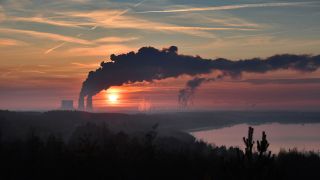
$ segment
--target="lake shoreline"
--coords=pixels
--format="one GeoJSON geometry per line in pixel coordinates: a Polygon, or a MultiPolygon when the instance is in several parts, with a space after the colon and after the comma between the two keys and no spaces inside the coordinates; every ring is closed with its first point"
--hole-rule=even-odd
{"type": "Polygon", "coordinates": [[[219,146],[234,147],[244,147],[242,140],[242,136],[243,137],[247,135],[247,129],[250,125],[255,129],[254,134],[254,141],[261,139],[261,135],[262,131],[266,132],[268,139],[270,143],[270,149],[274,152],[279,152],[283,149],[288,150],[296,149],[300,151],[309,151],[320,152],[320,132],[317,130],[320,129],[320,123],[272,123],[254,124],[243,123],[238,125],[227,126],[220,128],[203,128],[199,130],[195,131],[189,131],[189,133],[197,139],[203,141],[207,143],[212,144],[219,146]]]}

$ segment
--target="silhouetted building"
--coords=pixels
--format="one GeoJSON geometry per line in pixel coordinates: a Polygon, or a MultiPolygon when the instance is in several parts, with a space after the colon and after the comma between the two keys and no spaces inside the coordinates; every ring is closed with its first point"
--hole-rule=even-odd
{"type": "Polygon", "coordinates": [[[92,95],[87,95],[86,100],[86,106],[84,105],[85,103],[85,96],[80,95],[79,97],[78,104],[78,110],[83,111],[93,111],[93,102],[92,95]]]}
{"type": "Polygon", "coordinates": [[[73,104],[73,100],[62,100],[61,103],[61,109],[64,110],[73,110],[74,109],[73,104]]]}

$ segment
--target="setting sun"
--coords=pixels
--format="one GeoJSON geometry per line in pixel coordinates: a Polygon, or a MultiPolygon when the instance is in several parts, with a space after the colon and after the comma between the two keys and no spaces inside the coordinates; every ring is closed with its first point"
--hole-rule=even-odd
{"type": "Polygon", "coordinates": [[[108,101],[111,103],[117,103],[118,102],[118,98],[119,98],[118,94],[108,94],[108,101]]]}
{"type": "Polygon", "coordinates": [[[108,104],[117,104],[119,101],[120,94],[120,90],[117,88],[111,88],[107,90],[105,96],[105,98],[108,104]]]}

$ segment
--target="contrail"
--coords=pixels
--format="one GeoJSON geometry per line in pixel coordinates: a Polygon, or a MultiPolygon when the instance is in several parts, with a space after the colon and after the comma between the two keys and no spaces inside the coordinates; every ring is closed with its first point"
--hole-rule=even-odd
{"type": "Polygon", "coordinates": [[[143,3],[147,1],[148,0],[144,0],[134,5],[133,6],[133,7],[137,7],[141,5],[143,3]]]}
{"type": "Polygon", "coordinates": [[[268,7],[279,7],[294,6],[298,6],[316,3],[318,2],[293,2],[291,3],[269,3],[251,4],[246,4],[234,5],[216,6],[211,7],[193,8],[178,9],[164,10],[152,11],[148,11],[136,12],[139,13],[170,13],[187,12],[206,11],[213,11],[230,10],[247,8],[251,8],[268,7]]]}
{"type": "MultiPolygon", "coordinates": [[[[109,18],[109,19],[113,19],[120,16],[125,14],[133,8],[128,8],[120,12],[114,16],[109,18]]],[[[133,7],[138,7],[139,6],[147,0],[144,0],[138,3],[133,5],[133,7]]],[[[93,27],[89,29],[89,31],[94,30],[98,27],[100,26],[96,25],[94,26],[93,27]]]]}
{"type": "Polygon", "coordinates": [[[68,43],[66,42],[62,42],[62,43],[54,47],[47,50],[47,52],[46,50],[44,54],[47,54],[61,47],[66,44],[68,43]]]}
{"type": "MultiPolygon", "coordinates": [[[[47,50],[47,52],[46,50],[44,54],[48,54],[53,51],[65,45],[66,44],[68,43],[66,42],[64,42],[54,47],[47,50]]],[[[110,19],[112,19],[120,16],[125,14],[133,8],[128,8],[124,10],[114,16],[109,18],[110,19]]],[[[146,1],[148,0],[144,0],[138,3],[133,5],[133,7],[137,7],[139,6],[146,1]]],[[[88,29],[88,31],[92,31],[96,29],[96,28],[100,26],[96,25],[88,29]]],[[[77,37],[79,37],[83,35],[84,34],[78,34],[77,37]]]]}
{"type": "Polygon", "coordinates": [[[94,30],[99,26],[95,25],[97,26],[94,26],[88,30],[94,30]]]}

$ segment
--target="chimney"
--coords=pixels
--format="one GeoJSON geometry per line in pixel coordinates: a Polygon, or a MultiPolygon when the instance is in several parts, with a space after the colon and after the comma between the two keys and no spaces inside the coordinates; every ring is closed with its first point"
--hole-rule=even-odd
{"type": "Polygon", "coordinates": [[[87,96],[86,106],[86,110],[88,111],[92,111],[93,109],[93,107],[92,96],[90,95],[87,96]]]}
{"type": "Polygon", "coordinates": [[[84,106],[84,97],[80,95],[79,97],[78,104],[78,110],[83,111],[85,109],[84,106]]]}

